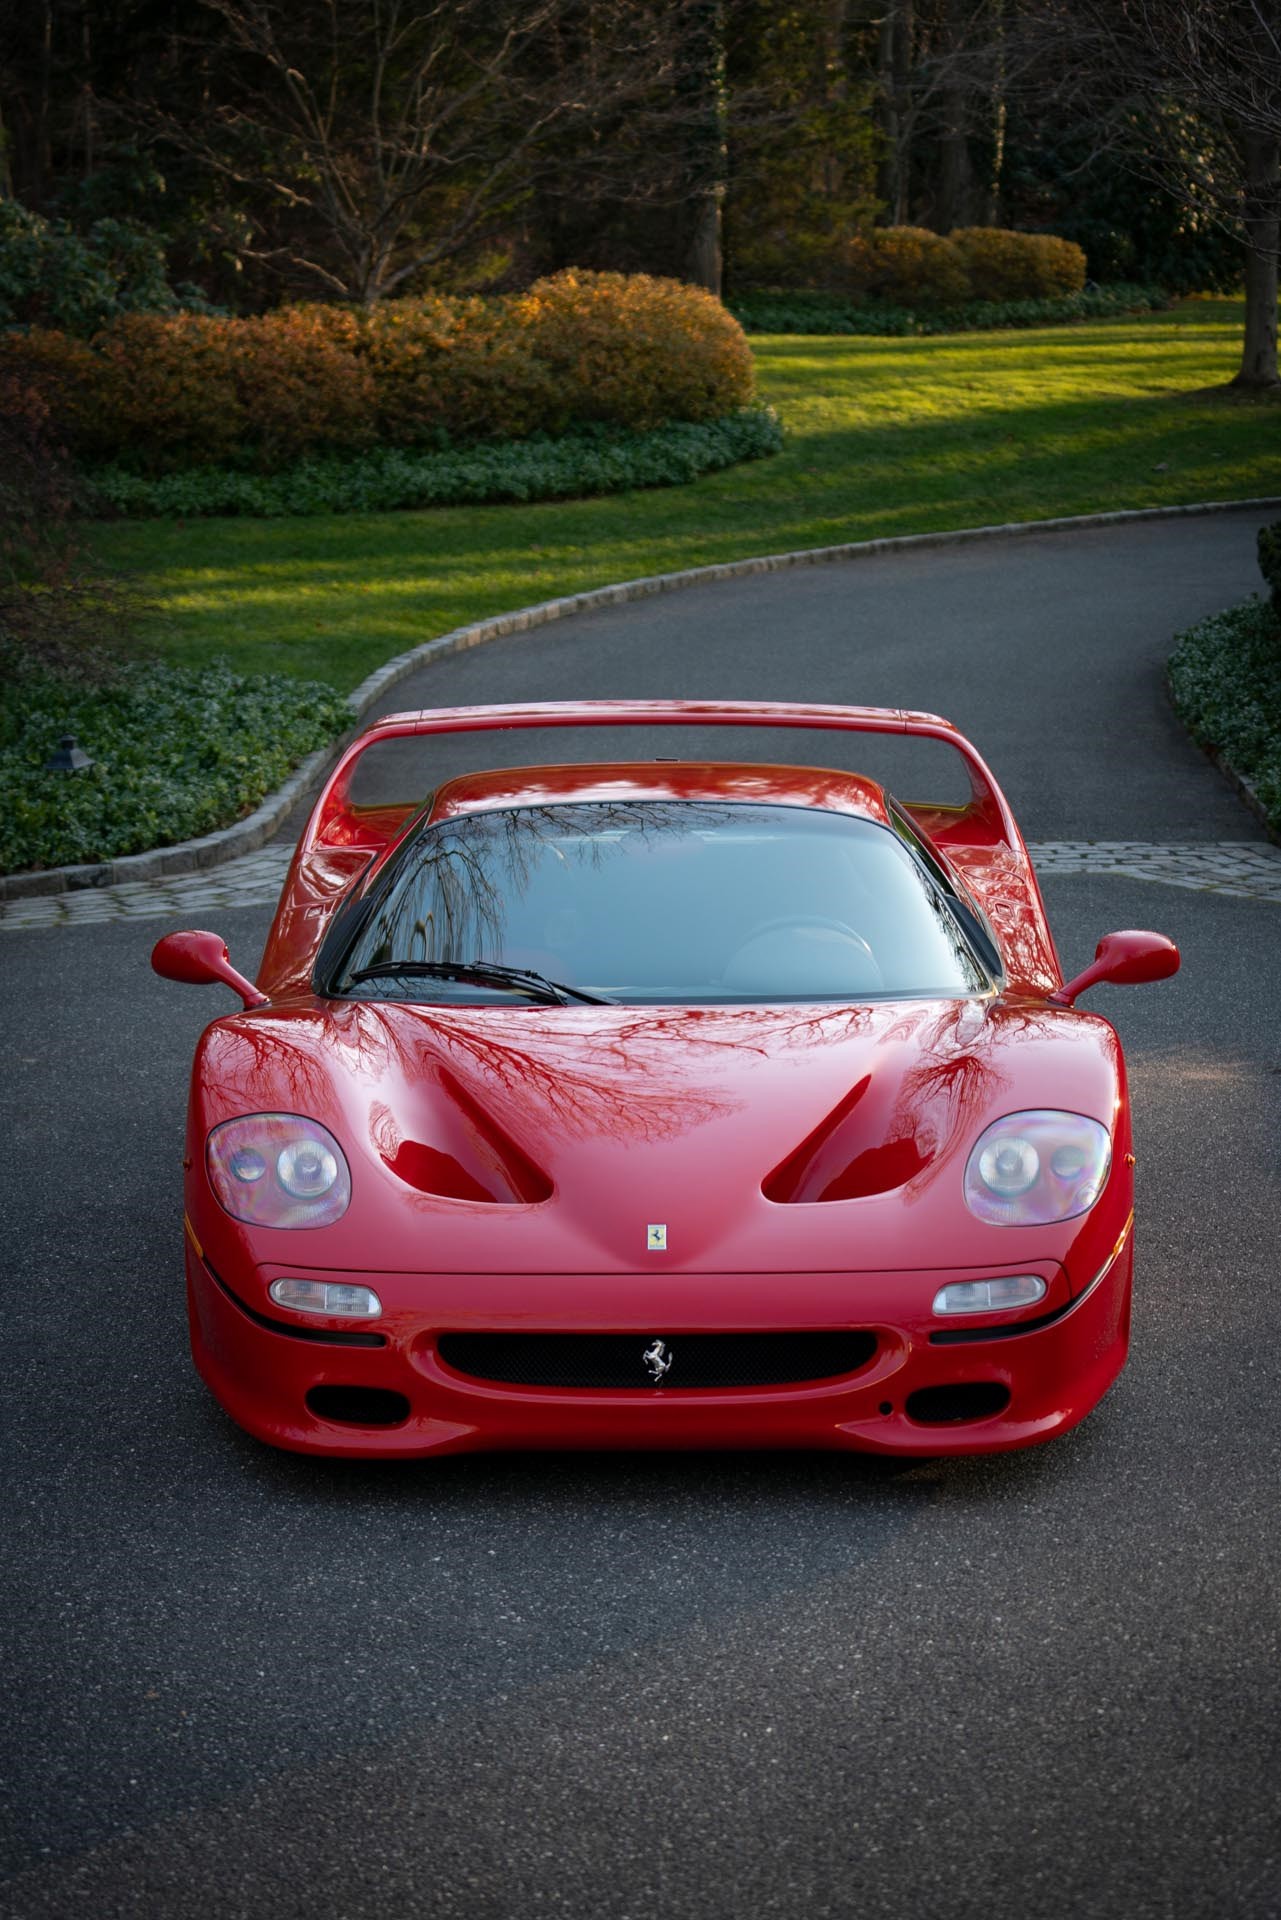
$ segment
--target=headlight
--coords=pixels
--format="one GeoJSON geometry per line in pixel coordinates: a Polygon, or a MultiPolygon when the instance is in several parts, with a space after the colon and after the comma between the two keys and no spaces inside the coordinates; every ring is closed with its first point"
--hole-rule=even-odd
{"type": "Polygon", "coordinates": [[[289,1114],[271,1113],[239,1117],[216,1126],[207,1137],[207,1165],[210,1182],[221,1205],[235,1218],[254,1225],[277,1227],[316,1227],[333,1223],[346,1211],[351,1195],[350,1173],[341,1146],[318,1122],[289,1114]]]}
{"type": "Polygon", "coordinates": [[[1050,1110],[1035,1110],[1008,1115],[987,1128],[975,1145],[966,1167],[964,1189],[966,1202],[972,1213],[988,1223],[1003,1225],[1039,1225],[1065,1220],[1088,1210],[1098,1198],[1108,1177],[1111,1157],[1110,1135],[1104,1125],[1086,1116],[1050,1110]]]}

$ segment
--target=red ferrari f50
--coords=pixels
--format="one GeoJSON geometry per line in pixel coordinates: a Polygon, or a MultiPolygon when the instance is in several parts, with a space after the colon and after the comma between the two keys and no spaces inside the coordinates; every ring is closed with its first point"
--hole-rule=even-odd
{"type": "Polygon", "coordinates": [[[1133,1161],[1125,1068],[1114,1028],[1073,1004],[1090,983],[1157,980],[1178,969],[1177,949],[1157,933],[1110,934],[1086,972],[1064,985],[1033,869],[1008,804],[974,748],[943,719],[894,710],[737,703],[616,702],[424,711],[380,721],[347,748],[301,835],[254,986],[234,970],[219,936],[191,931],[160,941],[152,965],[169,979],[227,982],[245,1004],[203,1033],[192,1072],[186,1160],[186,1265],[194,1359],[219,1402],[252,1435],[299,1452],[388,1456],[505,1447],[832,1447],[911,1455],[1007,1450],[1050,1439],[1085,1417],[1124,1365],[1130,1322],[1133,1161]],[[970,799],[958,807],[899,804],[871,779],[820,767],[662,762],[538,766],[451,778],[421,804],[358,806],[352,772],[375,742],[453,732],[636,724],[798,727],[943,740],[965,760],[970,799]]]}

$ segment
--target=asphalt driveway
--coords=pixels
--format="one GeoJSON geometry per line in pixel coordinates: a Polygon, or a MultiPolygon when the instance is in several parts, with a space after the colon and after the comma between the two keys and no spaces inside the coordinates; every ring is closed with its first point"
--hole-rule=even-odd
{"type": "MultiPolygon", "coordinates": [[[[1254,554],[1256,529],[1276,515],[1245,512],[884,554],[856,562],[757,575],[648,598],[499,640],[427,668],[391,689],[379,711],[471,702],[653,697],[770,699],[909,707],[944,714],[973,739],[997,773],[1028,839],[1216,840],[1257,836],[1259,830],[1185,737],[1168,704],[1162,673],[1173,633],[1194,620],[1263,589],[1254,554]]],[[[532,758],[692,755],[805,757],[795,734],[684,729],[666,734],[613,730],[487,736],[485,764],[525,764],[532,758]]],[[[862,741],[842,754],[839,738],[821,742],[827,760],[883,772],[901,793],[948,771],[949,751],[862,741]]],[[[412,771],[411,787],[473,764],[461,740],[435,741],[430,754],[384,750],[389,769],[412,771]]],[[[378,791],[398,787],[393,771],[378,791]]]]}
{"type": "MultiPolygon", "coordinates": [[[[1108,927],[1155,924],[1181,941],[1185,971],[1162,987],[1095,994],[1126,1040],[1134,1088],[1140,1222],[1131,1367],[1099,1411],[1066,1440],[1024,1456],[911,1466],[831,1457],[519,1457],[369,1468],[276,1456],[240,1435],[208,1400],[186,1356],[179,1223],[184,1081],[195,1035],[226,999],[154,980],[144,961],[165,920],[0,934],[6,1013],[0,1036],[0,1264],[6,1277],[5,1870],[0,1912],[16,1915],[476,1916],[991,1916],[1271,1917],[1281,1913],[1281,1696],[1276,1574],[1281,1356],[1272,1289],[1281,1225],[1281,1028],[1276,1003],[1279,905],[1113,877],[1050,878],[1046,898],[1066,966],[1082,965],[1108,927]]],[[[1171,628],[1254,587],[1250,515],[787,574],[641,603],[457,657],[388,704],[650,693],[803,698],[930,706],[974,732],[1035,839],[1256,840],[1257,825],[1173,726],[1158,675],[1171,628]]],[[[251,969],[269,914],[258,907],[223,914],[233,959],[251,969]]]]}

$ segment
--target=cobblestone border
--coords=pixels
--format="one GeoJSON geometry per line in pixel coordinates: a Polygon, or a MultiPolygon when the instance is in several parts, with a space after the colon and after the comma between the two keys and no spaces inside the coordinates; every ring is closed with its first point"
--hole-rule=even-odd
{"type": "Polygon", "coordinates": [[[1281,496],[1116,511],[883,538],[755,557],[639,578],[544,602],[455,629],[391,659],[362,682],[349,697],[355,724],[337,742],[312,754],[252,814],[215,833],[167,847],[108,861],[0,877],[0,901],[150,880],[211,868],[262,847],[312,784],[320,780],[357,729],[362,716],[398,682],[435,659],[586,612],[689,587],[804,566],[840,564],[881,555],[1182,517],[1281,508],[1281,496]]]}
{"type": "MultiPolygon", "coordinates": [[[[215,913],[276,904],[293,848],[278,842],[214,868],[187,874],[0,903],[0,933],[99,924],[123,919],[162,918],[174,923],[200,921],[215,913]]],[[[1281,849],[1265,841],[1173,843],[1119,842],[1031,842],[1028,847],[1040,879],[1085,875],[1128,878],[1196,892],[1211,893],[1281,905],[1281,849]]]]}

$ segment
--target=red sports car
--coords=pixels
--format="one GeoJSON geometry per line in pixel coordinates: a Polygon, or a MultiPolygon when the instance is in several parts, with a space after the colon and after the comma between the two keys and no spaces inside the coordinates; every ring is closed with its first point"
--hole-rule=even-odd
{"type": "Polygon", "coordinates": [[[156,946],[152,965],[169,979],[227,981],[245,1005],[204,1032],[194,1062],[186,1150],[186,1263],[194,1359],[218,1401],[252,1435],[299,1452],[385,1456],[513,1447],[831,1447],[910,1455],[1008,1450],[1051,1438],[1084,1418],[1124,1365],[1130,1321],[1133,1159],[1125,1068],[1114,1028],[1073,1003],[1091,982],[1156,980],[1177,970],[1177,949],[1151,932],[1108,935],[1090,969],[1064,985],[1032,866],[1007,803],[974,748],[942,719],[894,710],[731,703],[621,702],[434,710],[382,720],[349,746],[316,804],[289,870],[256,987],[234,971],[218,935],[174,933],[156,946]],[[418,804],[358,806],[351,776],[370,746],[405,735],[633,724],[785,726],[944,740],[964,758],[971,797],[959,807],[899,804],[874,780],[831,768],[708,762],[558,764],[453,777],[418,804]]]}

